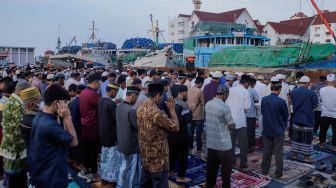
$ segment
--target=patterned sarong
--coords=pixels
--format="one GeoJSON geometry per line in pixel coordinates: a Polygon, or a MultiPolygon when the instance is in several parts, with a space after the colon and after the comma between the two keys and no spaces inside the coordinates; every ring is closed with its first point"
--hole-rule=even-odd
{"type": "Polygon", "coordinates": [[[309,156],[312,155],[313,151],[313,147],[312,143],[313,139],[313,128],[309,127],[299,126],[294,124],[293,126],[292,145],[292,152],[293,152],[309,156]]]}
{"type": "Polygon", "coordinates": [[[114,147],[102,147],[101,158],[100,165],[101,169],[101,178],[106,181],[111,182],[117,182],[119,170],[121,163],[121,154],[118,150],[116,146],[114,147]]]}
{"type": "Polygon", "coordinates": [[[119,170],[119,174],[117,183],[117,187],[120,188],[139,188],[140,186],[141,172],[141,163],[140,156],[139,154],[127,155],[121,154],[122,158],[122,162],[119,170]]]}

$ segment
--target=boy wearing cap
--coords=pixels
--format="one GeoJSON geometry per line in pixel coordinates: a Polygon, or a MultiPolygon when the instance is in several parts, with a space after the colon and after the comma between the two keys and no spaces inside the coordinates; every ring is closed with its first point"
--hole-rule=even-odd
{"type": "Polygon", "coordinates": [[[103,185],[110,183],[116,183],[117,181],[118,168],[120,165],[120,154],[117,150],[117,138],[116,111],[117,105],[112,99],[116,97],[119,88],[118,84],[110,83],[106,87],[106,97],[104,97],[99,100],[98,111],[99,134],[100,142],[102,146],[101,153],[101,158],[100,165],[102,184],[103,185]]]}
{"type": "Polygon", "coordinates": [[[127,92],[125,100],[120,104],[118,106],[116,110],[117,136],[118,149],[121,154],[121,164],[119,170],[117,185],[118,188],[127,188],[140,187],[141,164],[139,150],[138,131],[136,111],[133,106],[136,102],[140,92],[139,88],[135,86],[127,86],[127,92]]]}
{"type": "Polygon", "coordinates": [[[285,130],[287,126],[288,114],[288,110],[286,102],[282,98],[278,97],[281,91],[282,85],[278,78],[273,77],[271,85],[271,94],[262,98],[261,105],[261,113],[263,116],[262,120],[263,128],[263,137],[264,149],[263,158],[261,166],[263,175],[268,175],[271,164],[272,158],[273,153],[275,157],[275,167],[276,165],[275,176],[280,179],[283,175],[283,144],[284,140],[285,130]]]}
{"type": "Polygon", "coordinates": [[[331,74],[327,76],[327,80],[328,84],[326,87],[321,88],[320,93],[322,104],[321,120],[320,129],[320,133],[319,137],[320,141],[322,147],[325,147],[326,138],[326,134],[328,130],[330,125],[332,126],[332,134],[333,132],[332,145],[331,150],[336,151],[336,87],[335,89],[336,83],[335,74],[331,74]]]}
{"type": "Polygon", "coordinates": [[[302,76],[299,81],[299,88],[295,88],[291,93],[290,97],[293,105],[293,112],[294,114],[293,119],[292,140],[292,144],[293,158],[297,158],[299,154],[303,155],[305,162],[315,162],[311,155],[313,151],[312,144],[313,137],[314,117],[314,110],[318,105],[318,100],[317,96],[313,91],[308,88],[311,79],[307,76],[302,76]]]}
{"type": "Polygon", "coordinates": [[[221,166],[222,182],[222,188],[230,188],[230,183],[231,173],[234,157],[232,150],[231,136],[230,134],[231,130],[235,128],[235,124],[232,118],[231,111],[229,107],[224,101],[228,98],[229,92],[228,87],[224,86],[219,86],[217,89],[215,98],[207,103],[205,107],[205,118],[207,127],[206,136],[206,146],[208,150],[206,180],[206,187],[210,188],[215,187],[217,178],[217,174],[219,166],[221,166]]]}
{"type": "Polygon", "coordinates": [[[149,92],[148,94],[149,98],[137,111],[137,123],[139,131],[139,143],[142,160],[141,187],[168,188],[169,154],[167,138],[168,132],[175,131],[179,131],[179,124],[175,109],[175,101],[170,97],[167,101],[167,107],[172,118],[168,118],[168,116],[156,106],[162,101],[162,97],[164,90],[164,86],[160,83],[151,83],[149,86],[149,92]]]}
{"type": "Polygon", "coordinates": [[[176,182],[188,182],[192,180],[186,177],[186,173],[188,157],[188,137],[189,139],[188,130],[188,125],[192,119],[192,114],[187,103],[188,89],[187,85],[178,85],[177,91],[177,96],[175,99],[175,109],[179,123],[180,128],[178,132],[172,132],[168,133],[169,152],[170,172],[171,175],[177,171],[177,177],[176,182]],[[176,171],[176,163],[178,163],[178,168],[176,171]]]}

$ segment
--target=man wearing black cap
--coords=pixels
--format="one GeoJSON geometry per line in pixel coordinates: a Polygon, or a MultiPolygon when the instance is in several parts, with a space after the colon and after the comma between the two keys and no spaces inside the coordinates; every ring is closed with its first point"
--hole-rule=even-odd
{"type": "Polygon", "coordinates": [[[136,112],[135,108],[133,106],[136,102],[140,92],[139,88],[135,86],[128,86],[125,100],[118,106],[116,111],[117,129],[117,136],[118,150],[120,151],[122,160],[118,176],[117,187],[130,188],[139,187],[140,183],[141,165],[139,152],[138,131],[136,112]]]}
{"type": "Polygon", "coordinates": [[[118,155],[120,155],[116,148],[117,142],[117,133],[116,128],[117,130],[116,119],[116,112],[117,104],[111,99],[115,98],[119,89],[119,85],[113,83],[109,83],[106,87],[106,97],[101,98],[99,101],[98,110],[98,114],[99,132],[100,142],[102,146],[101,153],[101,164],[100,162],[102,184],[115,183],[117,182],[117,176],[118,172],[117,167],[119,167],[118,155]]]}
{"type": "Polygon", "coordinates": [[[168,132],[173,131],[179,131],[179,124],[175,109],[175,101],[170,97],[167,101],[167,107],[172,118],[168,118],[166,114],[160,110],[157,106],[162,100],[162,96],[164,91],[164,86],[160,83],[151,83],[149,86],[149,92],[148,94],[149,98],[137,111],[137,120],[139,131],[139,143],[142,160],[142,168],[141,187],[168,188],[169,155],[167,136],[168,132]]]}
{"type": "Polygon", "coordinates": [[[229,90],[227,86],[219,86],[216,92],[216,96],[210,101],[206,105],[206,111],[205,116],[207,128],[206,135],[206,146],[208,150],[207,164],[206,183],[206,187],[213,188],[216,184],[217,174],[219,166],[221,166],[222,182],[222,188],[230,188],[230,183],[231,173],[234,156],[232,149],[235,150],[232,146],[230,133],[235,126],[231,113],[229,106],[225,102],[229,94],[229,90]]]}
{"type": "Polygon", "coordinates": [[[178,95],[175,99],[175,109],[179,122],[180,130],[177,132],[172,132],[168,134],[169,152],[170,170],[170,174],[173,174],[176,170],[176,163],[178,163],[177,177],[176,182],[188,182],[192,180],[186,177],[186,173],[188,157],[188,125],[192,119],[192,113],[189,108],[188,104],[186,102],[188,94],[188,87],[184,85],[178,85],[177,90],[177,95],[178,95]]]}

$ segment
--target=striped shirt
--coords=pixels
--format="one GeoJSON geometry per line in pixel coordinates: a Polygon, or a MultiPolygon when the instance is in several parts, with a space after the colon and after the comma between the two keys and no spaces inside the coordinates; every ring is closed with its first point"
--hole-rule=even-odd
{"type": "Polygon", "coordinates": [[[235,124],[234,123],[229,106],[224,103],[221,99],[215,98],[213,100],[209,101],[206,105],[205,109],[206,113],[205,112],[206,118],[206,144],[207,148],[213,149],[215,150],[226,151],[232,149],[232,146],[230,132],[228,125],[233,124],[235,124]]]}

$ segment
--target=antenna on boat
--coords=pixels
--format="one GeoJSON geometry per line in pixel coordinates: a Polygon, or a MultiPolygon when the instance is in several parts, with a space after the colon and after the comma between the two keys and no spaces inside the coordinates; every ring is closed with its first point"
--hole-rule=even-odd
{"type": "Polygon", "coordinates": [[[59,23],[58,28],[58,33],[59,31],[58,35],[59,33],[58,37],[57,44],[56,48],[58,52],[60,51],[61,47],[60,33],[60,27],[61,27],[59,23]]]}
{"type": "Polygon", "coordinates": [[[88,41],[90,41],[91,40],[94,44],[96,42],[97,38],[95,32],[96,30],[97,32],[97,28],[95,28],[95,23],[96,22],[92,21],[92,28],[88,29],[91,31],[91,35],[88,41]]]}

